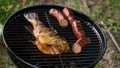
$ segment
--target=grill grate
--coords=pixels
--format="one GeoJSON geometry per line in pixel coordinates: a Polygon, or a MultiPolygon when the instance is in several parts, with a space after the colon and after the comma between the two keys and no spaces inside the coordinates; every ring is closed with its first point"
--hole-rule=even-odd
{"type": "MultiPolygon", "coordinates": [[[[72,31],[70,26],[66,28],[61,28],[57,22],[57,21],[53,16],[49,15],[49,13],[48,12],[51,7],[45,7],[44,9],[38,6],[36,7],[32,7],[32,8],[21,11],[21,13],[19,13],[13,16],[7,23],[4,28],[4,35],[5,41],[10,49],[14,52],[13,53],[26,62],[35,66],[41,67],[45,67],[47,68],[48,65],[48,67],[61,68],[61,64],[59,56],[55,55],[56,56],[46,55],[42,54],[35,45],[28,41],[30,40],[34,40],[34,38],[30,32],[25,29],[25,26],[33,26],[23,17],[23,13],[26,12],[35,12],[39,14],[39,19],[47,26],[48,26],[44,11],[45,12],[47,12],[48,16],[48,18],[50,22],[58,32],[61,36],[65,37],[66,39],[69,43],[71,45],[77,40],[72,31]]],[[[82,15],[81,13],[78,13],[74,11],[76,18],[77,18],[82,21],[82,28],[83,28],[85,32],[85,36],[90,38],[92,43],[87,46],[85,46],[80,54],[75,54],[70,50],[68,53],[62,54],[61,55],[62,60],[65,67],[65,68],[69,68],[73,66],[77,68],[78,67],[87,67],[95,63],[98,58],[102,53],[103,43],[100,34],[94,26],[92,26],[92,24],[88,22],[84,22],[87,21],[82,15]]],[[[63,8],[59,8],[60,11],[63,8]]]]}

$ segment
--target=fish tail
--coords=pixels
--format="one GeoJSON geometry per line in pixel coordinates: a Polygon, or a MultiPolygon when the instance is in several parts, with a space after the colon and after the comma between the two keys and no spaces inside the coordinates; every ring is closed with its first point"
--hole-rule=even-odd
{"type": "Polygon", "coordinates": [[[37,13],[25,13],[24,16],[33,26],[38,25],[36,24],[40,23],[38,24],[43,23],[39,21],[39,18],[37,13]]]}

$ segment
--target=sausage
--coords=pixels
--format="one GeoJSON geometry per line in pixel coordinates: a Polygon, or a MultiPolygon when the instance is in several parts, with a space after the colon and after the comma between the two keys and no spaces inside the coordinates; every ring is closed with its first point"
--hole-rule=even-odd
{"type": "Polygon", "coordinates": [[[90,39],[87,37],[82,37],[84,38],[80,38],[73,44],[72,49],[72,51],[77,54],[81,52],[83,47],[91,43],[90,39]]]}
{"type": "Polygon", "coordinates": [[[74,14],[73,13],[71,9],[65,7],[62,11],[62,12],[64,15],[68,20],[71,25],[73,33],[74,33],[77,38],[83,37],[84,35],[84,31],[82,30],[81,23],[79,20],[75,20],[74,14]]]}
{"type": "Polygon", "coordinates": [[[50,8],[49,14],[50,14],[55,17],[58,21],[59,25],[62,27],[67,27],[68,26],[68,22],[64,15],[62,14],[63,13],[58,10],[54,8],[52,8],[51,10],[50,8]]]}
{"type": "Polygon", "coordinates": [[[82,28],[79,20],[75,20],[73,21],[71,27],[72,25],[72,30],[74,34],[78,39],[73,45],[72,47],[72,51],[77,54],[80,53],[83,47],[91,43],[90,38],[86,37],[85,38],[85,34],[82,28]]]}
{"type": "Polygon", "coordinates": [[[64,8],[62,11],[62,12],[64,15],[68,20],[72,28],[72,30],[74,34],[78,39],[73,45],[72,47],[72,51],[77,54],[80,53],[83,47],[91,43],[90,38],[86,37],[85,36],[84,30],[82,29],[81,22],[80,20],[76,20],[72,11],[73,10],[71,10],[68,8],[64,8]]]}
{"type": "Polygon", "coordinates": [[[81,52],[82,51],[82,47],[76,42],[75,42],[72,47],[72,51],[77,54],[81,52]]]}
{"type": "Polygon", "coordinates": [[[79,38],[72,46],[72,51],[77,54],[81,52],[83,47],[82,38],[79,38]]]}
{"type": "Polygon", "coordinates": [[[59,10],[52,8],[54,9],[52,9],[48,12],[53,16],[59,21],[59,25],[63,27],[67,27],[68,25],[68,20],[72,28],[72,30],[74,34],[78,39],[73,45],[72,47],[72,51],[77,54],[81,52],[83,47],[91,43],[90,38],[86,37],[85,36],[84,30],[82,28],[80,20],[76,20],[72,11],[73,10],[68,9],[70,8],[65,8],[61,11],[63,12],[57,11],[59,10]]]}
{"type": "Polygon", "coordinates": [[[84,30],[82,29],[81,22],[80,20],[76,20],[72,11],[73,10],[71,10],[68,8],[64,8],[62,11],[62,12],[69,22],[72,28],[72,30],[74,34],[78,39],[77,40],[73,45],[72,47],[72,51],[77,54],[80,53],[83,47],[91,43],[90,38],[86,37],[85,36],[84,30]]]}
{"type": "Polygon", "coordinates": [[[65,7],[62,11],[62,12],[66,18],[67,18],[71,25],[72,21],[74,21],[75,20],[74,15],[71,9],[65,7]]]}
{"type": "Polygon", "coordinates": [[[78,20],[75,20],[73,21],[71,27],[72,25],[72,30],[74,34],[77,38],[80,38],[84,36],[84,30],[82,28],[80,23],[82,23],[78,20]]]}
{"type": "Polygon", "coordinates": [[[89,37],[83,37],[84,46],[85,46],[91,43],[91,41],[89,37]]]}

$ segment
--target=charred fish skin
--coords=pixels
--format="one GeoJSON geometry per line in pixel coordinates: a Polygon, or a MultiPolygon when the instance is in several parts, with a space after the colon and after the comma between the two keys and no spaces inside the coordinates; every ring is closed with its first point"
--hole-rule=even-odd
{"type": "Polygon", "coordinates": [[[25,13],[24,16],[32,25],[33,26],[33,30],[31,31],[32,33],[35,38],[34,43],[41,52],[45,54],[52,54],[52,55],[64,53],[68,51],[69,49],[69,45],[65,39],[56,33],[51,29],[45,26],[39,19],[38,14],[31,12],[33,13],[25,13]]]}

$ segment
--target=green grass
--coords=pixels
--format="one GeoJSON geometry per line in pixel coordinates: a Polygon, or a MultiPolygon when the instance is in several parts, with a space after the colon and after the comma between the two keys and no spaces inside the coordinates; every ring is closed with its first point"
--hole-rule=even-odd
{"type": "Polygon", "coordinates": [[[98,64],[94,67],[97,68],[103,68],[102,65],[98,64]]]}
{"type": "Polygon", "coordinates": [[[19,6],[16,4],[17,0],[0,0],[0,11],[1,9],[0,14],[0,23],[2,23],[2,25],[9,16],[10,15],[17,10],[18,10],[19,6]]]}
{"type": "Polygon", "coordinates": [[[117,57],[117,53],[114,51],[112,51],[111,55],[112,59],[115,59],[117,57]]]}
{"type": "Polygon", "coordinates": [[[0,53],[0,68],[16,68],[16,67],[13,63],[9,57],[10,56],[1,55],[0,53]],[[3,59],[3,57],[4,57],[4,58],[3,59]]]}
{"type": "Polygon", "coordinates": [[[0,0],[0,23],[4,24],[5,20],[12,14],[20,9],[24,7],[31,6],[33,5],[33,0],[31,0],[24,5],[24,6],[21,4],[23,0],[0,0]]]}
{"type": "Polygon", "coordinates": [[[75,10],[80,11],[80,7],[81,5],[80,0],[70,0],[72,4],[73,5],[68,6],[75,10]]]}

